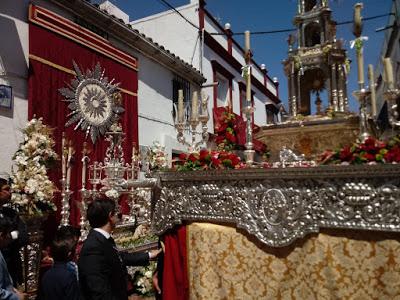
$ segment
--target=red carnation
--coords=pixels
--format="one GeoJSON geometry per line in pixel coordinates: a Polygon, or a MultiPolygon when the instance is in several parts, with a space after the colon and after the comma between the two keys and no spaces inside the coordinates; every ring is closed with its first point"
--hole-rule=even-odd
{"type": "Polygon", "coordinates": [[[353,153],[351,151],[349,146],[344,147],[342,150],[341,150],[339,154],[340,160],[345,161],[351,161],[353,157],[353,153]]]}
{"type": "Polygon", "coordinates": [[[197,161],[198,160],[198,156],[197,158],[196,155],[192,153],[192,154],[189,155],[188,160],[192,161],[193,162],[197,161]]]}
{"type": "Polygon", "coordinates": [[[227,140],[233,143],[236,143],[236,136],[228,132],[226,132],[226,136],[227,140]]]}
{"type": "Polygon", "coordinates": [[[217,158],[215,157],[211,157],[212,164],[216,167],[219,167],[221,165],[221,161],[217,158]]]}
{"type": "Polygon", "coordinates": [[[179,156],[179,160],[182,160],[183,161],[187,159],[187,157],[186,153],[180,153],[179,156]]]}
{"type": "Polygon", "coordinates": [[[204,149],[201,149],[199,155],[200,153],[200,160],[204,160],[208,158],[207,157],[209,154],[208,150],[204,149]]]}

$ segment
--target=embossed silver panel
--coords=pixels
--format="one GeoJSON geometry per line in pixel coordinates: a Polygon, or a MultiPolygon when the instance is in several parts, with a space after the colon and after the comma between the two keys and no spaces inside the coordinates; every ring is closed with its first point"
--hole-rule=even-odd
{"type": "Polygon", "coordinates": [[[203,221],[235,224],[238,228],[242,228],[267,245],[275,247],[285,246],[310,233],[318,232],[320,228],[340,228],[387,231],[400,231],[400,165],[370,165],[368,166],[324,166],[309,168],[263,169],[253,169],[195,172],[163,172],[158,174],[160,181],[158,194],[153,201],[152,222],[155,231],[160,234],[183,221],[203,221]]]}

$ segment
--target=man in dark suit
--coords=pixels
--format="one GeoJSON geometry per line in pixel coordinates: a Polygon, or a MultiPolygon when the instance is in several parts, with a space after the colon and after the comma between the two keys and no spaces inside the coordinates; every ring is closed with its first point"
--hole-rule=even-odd
{"type": "Polygon", "coordinates": [[[148,264],[150,259],[156,258],[162,250],[153,250],[149,252],[129,253],[119,252],[112,237],[110,236],[119,218],[115,210],[115,202],[110,199],[98,199],[89,204],[87,212],[87,218],[92,229],[83,245],[78,262],[79,283],[81,288],[81,295],[87,300],[127,300],[127,273],[126,266],[144,266],[148,264]]]}

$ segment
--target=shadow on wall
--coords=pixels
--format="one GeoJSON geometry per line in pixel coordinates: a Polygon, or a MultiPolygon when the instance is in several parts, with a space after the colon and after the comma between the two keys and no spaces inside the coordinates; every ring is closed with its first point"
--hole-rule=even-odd
{"type": "MultiPolygon", "coordinates": [[[[18,21],[27,22],[28,5],[28,1],[24,0],[0,0],[0,36],[2,37],[2,41],[0,44],[0,71],[1,73],[0,78],[4,80],[5,84],[13,86],[13,97],[26,98],[27,95],[26,84],[28,68],[20,38],[24,38],[28,39],[28,35],[24,36],[20,36],[17,27],[16,20],[18,21]]],[[[10,109],[0,107],[0,115],[9,118],[13,118],[14,112],[14,100],[13,98],[12,108],[10,109]]],[[[26,31],[25,27],[22,32],[26,31]]]]}

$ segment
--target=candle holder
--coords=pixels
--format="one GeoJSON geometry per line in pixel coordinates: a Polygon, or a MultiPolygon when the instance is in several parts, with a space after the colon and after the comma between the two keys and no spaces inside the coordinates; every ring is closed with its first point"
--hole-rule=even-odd
{"type": "MultiPolygon", "coordinates": [[[[82,165],[82,187],[80,191],[82,200],[79,205],[81,212],[81,217],[80,221],[82,238],[84,239],[88,233],[89,225],[86,216],[87,203],[100,195],[104,195],[109,198],[114,200],[116,204],[116,211],[120,213],[119,200],[121,195],[127,195],[131,201],[129,204],[133,213],[138,213],[142,211],[141,207],[141,203],[136,203],[135,196],[137,188],[146,188],[151,190],[156,185],[156,179],[151,179],[139,180],[138,175],[140,168],[140,156],[136,154],[135,146],[132,151],[132,160],[131,164],[125,163],[122,145],[124,137],[121,126],[117,124],[113,124],[110,131],[106,133],[106,141],[109,142],[103,162],[94,161],[92,164],[87,166],[90,157],[86,156],[86,151],[83,152],[82,165]],[[86,169],[89,173],[89,182],[91,189],[86,187],[86,169]]],[[[137,218],[135,215],[130,215],[127,219],[128,223],[137,218]]],[[[123,224],[127,224],[124,220],[123,224]]]]}
{"type": "Polygon", "coordinates": [[[62,198],[61,203],[61,219],[59,227],[63,226],[67,226],[70,225],[70,200],[71,196],[73,193],[70,189],[70,187],[65,178],[64,178],[60,180],[62,188],[61,195],[62,198]]]}
{"type": "Polygon", "coordinates": [[[392,87],[393,88],[388,88],[384,93],[384,99],[387,101],[388,107],[389,122],[393,129],[400,127],[400,122],[399,117],[397,100],[399,99],[400,95],[400,90],[392,87]]]}
{"type": "Polygon", "coordinates": [[[368,123],[368,119],[369,117],[367,111],[367,97],[370,95],[370,91],[367,89],[362,89],[355,91],[352,93],[359,103],[359,131],[360,129],[359,136],[359,142],[363,142],[367,139],[372,136],[372,135],[369,129],[368,123]]]}
{"type": "Polygon", "coordinates": [[[179,121],[179,112],[177,117],[173,118],[174,122],[174,126],[177,131],[177,138],[178,142],[188,147],[188,152],[195,152],[200,150],[201,145],[206,144],[209,138],[207,122],[208,123],[209,118],[208,107],[208,97],[203,94],[201,104],[201,113],[197,118],[197,113],[194,113],[195,110],[199,111],[199,107],[192,107],[192,115],[189,120],[189,116],[184,116],[183,121],[179,121]],[[191,135],[191,142],[187,141],[184,135],[184,132],[189,132],[189,135],[191,135]],[[201,131],[197,131],[197,127],[201,124],[201,131]],[[200,139],[197,139],[199,135],[200,139]]]}
{"type": "Polygon", "coordinates": [[[247,101],[248,105],[244,108],[244,112],[246,117],[246,141],[244,153],[246,161],[246,165],[250,166],[254,164],[254,160],[255,150],[253,150],[253,146],[254,146],[252,142],[253,138],[252,117],[253,111],[254,113],[254,109],[251,105],[251,101],[247,101]]]}

